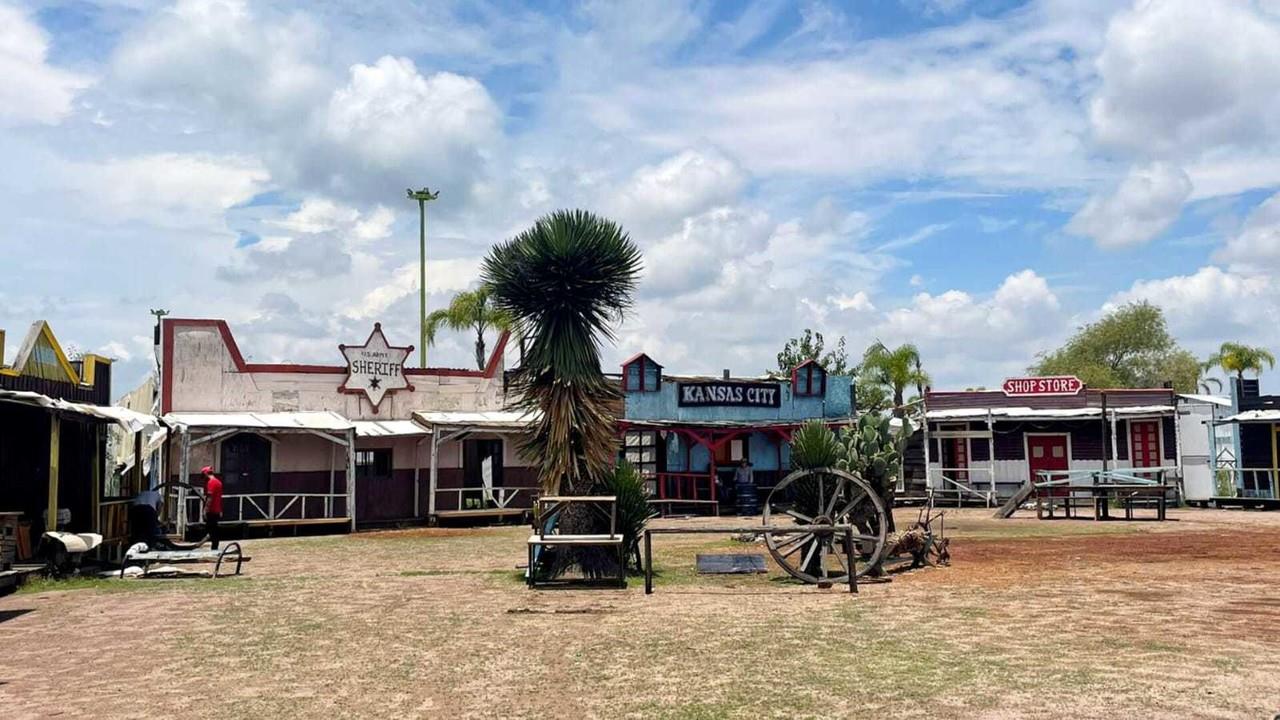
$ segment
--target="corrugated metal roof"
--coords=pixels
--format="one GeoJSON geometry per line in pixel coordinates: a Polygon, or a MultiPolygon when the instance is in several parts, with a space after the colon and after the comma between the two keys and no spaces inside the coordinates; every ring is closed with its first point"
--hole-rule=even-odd
{"type": "MultiPolygon", "coordinates": [[[[963,419],[985,419],[989,411],[993,418],[1027,420],[1073,419],[1095,417],[1101,417],[1102,412],[1101,408],[1041,409],[1027,407],[992,407],[990,408],[963,408],[929,411],[926,416],[930,420],[963,419]]],[[[1123,416],[1155,414],[1171,414],[1175,411],[1171,405],[1149,405],[1108,408],[1108,413],[1123,416]]]]}
{"type": "Polygon", "coordinates": [[[1200,402],[1210,404],[1227,407],[1231,405],[1230,399],[1224,396],[1201,394],[1180,394],[1179,397],[1196,402],[1200,402]]]}
{"type": "Polygon", "coordinates": [[[88,403],[78,403],[52,398],[43,394],[29,391],[0,390],[0,401],[6,401],[65,412],[78,414],[114,422],[127,431],[133,433],[149,428],[154,429],[161,427],[159,421],[153,416],[141,413],[122,407],[96,405],[88,403]]]}
{"type": "Polygon", "coordinates": [[[1218,421],[1219,424],[1228,423],[1269,422],[1280,422],[1280,410],[1269,409],[1267,410],[1251,410],[1242,412],[1228,417],[1218,421]]]}
{"type": "Polygon", "coordinates": [[[171,425],[195,428],[223,428],[298,429],[332,431],[343,431],[352,429],[356,426],[340,414],[330,411],[310,411],[306,412],[241,413],[219,412],[191,412],[169,413],[162,418],[171,425]]]}
{"type": "Polygon", "coordinates": [[[414,413],[414,420],[421,425],[459,428],[500,429],[518,430],[528,428],[539,419],[538,413],[527,413],[523,411],[427,411],[414,413]]]}
{"type": "Polygon", "coordinates": [[[430,430],[410,420],[366,421],[358,420],[353,422],[358,437],[401,437],[426,436],[430,434],[430,430]]]}

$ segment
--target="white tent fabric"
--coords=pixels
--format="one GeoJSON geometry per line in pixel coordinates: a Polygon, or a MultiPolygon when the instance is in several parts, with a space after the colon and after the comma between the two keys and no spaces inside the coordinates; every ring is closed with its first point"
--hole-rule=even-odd
{"type": "Polygon", "coordinates": [[[239,413],[221,412],[182,412],[166,414],[163,418],[166,423],[176,428],[190,429],[229,428],[260,429],[290,429],[332,431],[344,431],[354,429],[355,425],[340,414],[330,411],[310,411],[306,412],[239,413]]]}
{"type": "Polygon", "coordinates": [[[71,413],[112,421],[130,433],[150,429],[154,431],[162,427],[159,421],[153,416],[116,406],[104,406],[87,403],[78,403],[52,398],[42,394],[28,391],[0,390],[0,400],[71,413]]]}

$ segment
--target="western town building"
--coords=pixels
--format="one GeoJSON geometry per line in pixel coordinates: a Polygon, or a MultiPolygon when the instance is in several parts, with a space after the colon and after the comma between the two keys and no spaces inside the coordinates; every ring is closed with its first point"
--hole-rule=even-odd
{"type": "MultiPolygon", "coordinates": [[[[500,336],[484,370],[405,367],[413,347],[394,345],[378,324],[361,344],[335,345],[334,355],[346,363],[330,365],[249,363],[243,356],[227,322],[216,319],[165,319],[162,328],[161,402],[164,419],[177,432],[167,455],[171,476],[199,482],[199,468],[211,465],[224,481],[224,522],[252,525],[320,525],[344,527],[471,516],[520,516],[532,505],[536,476],[529,463],[517,453],[513,435],[526,426],[522,416],[504,409],[503,362],[508,336],[500,336]]],[[[179,503],[178,524],[198,523],[199,501],[189,496],[179,503]]]]}
{"type": "Polygon", "coordinates": [[[1170,389],[1092,389],[1066,379],[1028,378],[1006,383],[1002,390],[950,392],[926,390],[924,401],[925,426],[926,486],[936,494],[993,501],[1011,496],[1028,481],[1094,471],[1128,469],[1177,474],[1179,467],[1179,441],[1175,392],[1170,389]]]}
{"type": "Polygon", "coordinates": [[[718,513],[722,503],[733,503],[733,473],[743,459],[750,463],[759,500],[790,470],[790,441],[792,433],[807,420],[819,419],[834,427],[849,423],[854,413],[852,379],[847,376],[830,376],[817,362],[809,361],[794,368],[789,377],[731,377],[727,370],[721,376],[669,375],[650,356],[641,353],[624,362],[620,380],[625,397],[622,417],[618,425],[623,441],[623,455],[648,478],[653,501],[664,510],[703,509],[718,513]]]}
{"type": "Polygon", "coordinates": [[[1227,436],[1232,446],[1227,453],[1217,440],[1213,449],[1215,485],[1214,503],[1218,505],[1240,505],[1256,507],[1280,507],[1280,395],[1261,395],[1258,379],[1237,379],[1231,381],[1230,406],[1216,425],[1235,430],[1227,436]]]}
{"type": "MultiPolygon", "coordinates": [[[[44,531],[57,529],[101,534],[108,549],[116,548],[127,536],[127,505],[144,483],[139,462],[132,471],[117,476],[108,471],[108,429],[117,425],[136,459],[145,437],[163,432],[152,416],[110,406],[111,360],[91,353],[70,359],[45,321],[34,322],[17,350],[12,366],[0,366],[0,549],[0,566],[29,558],[44,531]]],[[[0,329],[0,358],[4,357],[5,332],[0,329]]]]}

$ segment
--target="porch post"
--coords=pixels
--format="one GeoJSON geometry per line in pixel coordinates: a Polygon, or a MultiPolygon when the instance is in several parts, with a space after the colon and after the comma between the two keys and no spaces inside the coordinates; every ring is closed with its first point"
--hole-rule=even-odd
{"type": "Polygon", "coordinates": [[[1111,410],[1110,425],[1110,438],[1111,442],[1112,456],[1115,460],[1117,468],[1119,463],[1117,437],[1117,426],[1118,422],[1117,415],[1115,410],[1111,410]]]}
{"type": "Polygon", "coordinates": [[[191,441],[189,428],[183,427],[181,431],[180,455],[179,462],[177,525],[177,531],[180,538],[185,538],[188,523],[186,502],[187,496],[187,485],[190,473],[190,455],[191,441]]]}
{"type": "Polygon", "coordinates": [[[102,441],[106,426],[95,424],[95,429],[93,441],[91,479],[92,484],[91,521],[91,531],[102,534],[101,519],[101,497],[102,485],[103,451],[102,441]]]}
{"type": "Polygon", "coordinates": [[[61,425],[59,416],[55,413],[50,413],[50,420],[48,482],[48,490],[45,531],[57,530],[57,523],[59,481],[60,431],[61,425]]]}
{"type": "Polygon", "coordinates": [[[438,426],[432,424],[431,431],[431,441],[429,475],[428,502],[428,520],[434,519],[436,514],[436,499],[438,480],[438,462],[439,436],[440,430],[438,426]]]}
{"type": "Polygon", "coordinates": [[[929,435],[929,429],[930,425],[927,416],[927,408],[925,409],[923,423],[923,443],[924,463],[926,478],[926,492],[930,493],[934,486],[932,474],[930,465],[931,461],[930,455],[931,443],[929,435]]]}
{"type": "Polygon", "coordinates": [[[348,511],[350,518],[350,529],[353,533],[356,529],[356,500],[355,483],[356,439],[354,427],[346,431],[347,447],[347,482],[346,486],[348,511]]]}
{"type": "Polygon", "coordinates": [[[996,461],[994,449],[994,424],[991,410],[987,411],[988,450],[990,467],[990,479],[991,483],[990,487],[991,499],[994,501],[996,497],[996,461]]]}

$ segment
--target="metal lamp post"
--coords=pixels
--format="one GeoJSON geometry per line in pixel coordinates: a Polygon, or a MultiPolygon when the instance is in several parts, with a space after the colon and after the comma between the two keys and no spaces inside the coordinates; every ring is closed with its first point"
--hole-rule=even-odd
{"type": "Polygon", "coordinates": [[[440,191],[432,192],[425,186],[420,190],[407,189],[407,197],[417,201],[420,209],[420,341],[420,367],[425,369],[427,364],[426,357],[427,339],[426,320],[427,316],[426,301],[425,226],[425,210],[427,202],[437,199],[440,191]]]}

